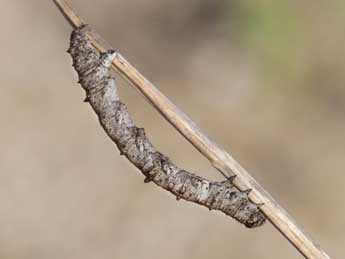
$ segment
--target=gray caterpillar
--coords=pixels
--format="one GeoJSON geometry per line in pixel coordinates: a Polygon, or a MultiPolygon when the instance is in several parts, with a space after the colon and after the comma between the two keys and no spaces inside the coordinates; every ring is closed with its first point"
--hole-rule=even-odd
{"type": "Polygon", "coordinates": [[[116,56],[115,51],[109,50],[104,53],[99,53],[91,44],[85,33],[87,29],[86,25],[74,30],[71,35],[69,52],[73,60],[73,65],[79,77],[79,82],[86,92],[86,97],[85,101],[89,103],[98,116],[100,123],[108,135],[116,144],[121,153],[145,175],[145,182],[147,183],[152,181],[159,186],[175,195],[178,200],[182,199],[200,204],[207,207],[211,210],[219,210],[232,217],[249,228],[253,228],[263,225],[265,221],[265,217],[259,209],[259,205],[255,204],[248,199],[248,194],[251,190],[241,191],[234,186],[232,182],[235,177],[231,177],[225,181],[213,182],[188,172],[179,168],[167,157],[156,150],[147,138],[145,134],[144,129],[136,127],[130,117],[126,106],[118,97],[116,84],[114,78],[110,77],[110,70],[112,61],[116,56]]]}

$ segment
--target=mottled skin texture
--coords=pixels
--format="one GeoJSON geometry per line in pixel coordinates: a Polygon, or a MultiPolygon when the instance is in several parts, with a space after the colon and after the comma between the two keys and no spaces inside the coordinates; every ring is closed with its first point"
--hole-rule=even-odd
{"type": "Polygon", "coordinates": [[[154,182],[159,186],[175,195],[177,199],[182,199],[200,204],[214,210],[219,210],[241,222],[247,227],[251,228],[261,226],[265,221],[265,217],[259,209],[259,206],[248,199],[248,195],[249,191],[241,191],[235,187],[232,183],[233,178],[219,182],[213,182],[183,170],[178,167],[164,155],[156,150],[147,138],[145,134],[144,129],[136,127],[130,117],[125,104],[121,102],[117,93],[117,88],[114,78],[110,78],[110,69],[112,61],[117,54],[111,50],[100,54],[91,44],[85,34],[86,27],[85,26],[72,32],[69,51],[73,60],[73,65],[79,76],[79,81],[86,92],[87,96],[85,100],[88,101],[98,116],[100,123],[108,135],[117,145],[121,153],[145,175],[145,182],[154,182]]]}

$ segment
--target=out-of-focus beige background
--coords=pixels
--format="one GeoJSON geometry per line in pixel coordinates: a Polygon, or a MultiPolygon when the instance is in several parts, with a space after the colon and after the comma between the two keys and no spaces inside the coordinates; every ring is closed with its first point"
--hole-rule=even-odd
{"type": "MultiPolygon", "coordinates": [[[[140,1],[110,0],[89,1],[73,0],[71,4],[94,28],[193,119],[210,137],[235,156],[297,221],[333,258],[342,258],[345,253],[345,84],[345,2],[341,0],[326,1],[288,0],[245,1],[177,0],[172,1],[144,0],[140,1]]],[[[173,196],[151,184],[143,184],[143,176],[123,158],[99,126],[96,117],[88,105],[81,102],[84,96],[66,51],[71,29],[51,1],[18,1],[2,0],[0,13],[1,35],[0,118],[0,259],[53,258],[75,259],[146,258],[186,258],[302,258],[270,224],[251,231],[226,216],[183,201],[177,203],[173,196]]],[[[132,87],[121,80],[120,92],[138,125],[145,127],[154,144],[182,167],[214,180],[221,178],[203,157],[196,151],[154,111],[132,87]]]]}

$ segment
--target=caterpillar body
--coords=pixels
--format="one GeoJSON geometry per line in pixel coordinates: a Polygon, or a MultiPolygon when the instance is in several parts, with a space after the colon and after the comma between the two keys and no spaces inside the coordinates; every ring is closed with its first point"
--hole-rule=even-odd
{"type": "Polygon", "coordinates": [[[146,136],[144,129],[136,127],[131,119],[126,106],[120,99],[118,95],[115,79],[110,76],[110,70],[112,61],[116,56],[116,51],[110,50],[104,53],[100,53],[93,47],[86,34],[87,26],[83,26],[74,30],[71,35],[69,52],[72,58],[74,67],[79,77],[79,82],[86,92],[86,101],[89,102],[99,119],[101,125],[104,129],[109,137],[115,142],[121,154],[126,156],[128,160],[140,170],[145,175],[145,182],[153,182],[159,186],[175,195],[177,199],[182,199],[202,205],[212,210],[222,211],[227,215],[232,217],[249,228],[257,227],[263,225],[265,221],[265,217],[259,208],[260,205],[251,202],[248,197],[250,190],[242,191],[233,185],[233,177],[223,181],[213,182],[181,169],[177,166],[167,157],[155,149],[146,136]]]}

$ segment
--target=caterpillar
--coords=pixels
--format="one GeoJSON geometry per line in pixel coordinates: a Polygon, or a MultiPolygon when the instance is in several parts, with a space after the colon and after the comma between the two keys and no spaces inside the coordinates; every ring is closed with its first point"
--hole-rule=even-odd
{"type": "Polygon", "coordinates": [[[107,134],[117,146],[121,155],[123,155],[145,175],[145,183],[152,182],[173,194],[177,200],[182,199],[202,205],[212,210],[218,210],[235,219],[249,228],[259,227],[265,223],[265,215],[259,210],[260,205],[251,202],[248,197],[250,190],[240,191],[233,183],[235,175],[223,181],[211,181],[179,168],[167,157],[155,149],[147,137],[143,128],[136,127],[129,114],[126,105],[119,99],[115,79],[110,76],[110,70],[113,59],[117,56],[116,51],[110,50],[100,54],[92,45],[86,34],[88,27],[85,25],[73,30],[70,39],[70,46],[67,52],[72,56],[73,65],[78,75],[80,83],[86,93],[85,101],[89,103],[97,115],[100,123],[107,134]]]}

